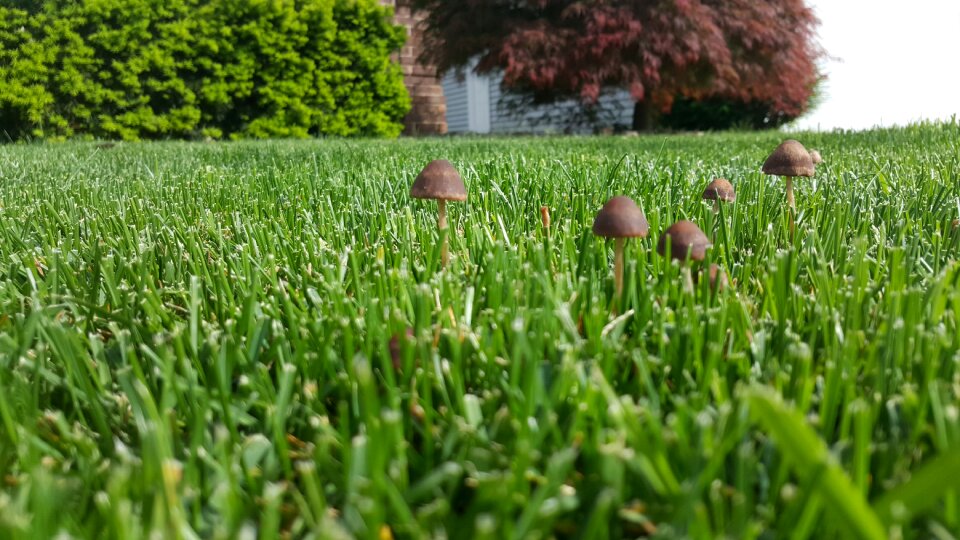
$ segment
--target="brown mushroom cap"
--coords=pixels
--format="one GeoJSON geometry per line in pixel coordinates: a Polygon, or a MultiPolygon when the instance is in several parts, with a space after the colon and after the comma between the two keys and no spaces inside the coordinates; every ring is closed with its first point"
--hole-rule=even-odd
{"type": "Polygon", "coordinates": [[[731,202],[735,201],[736,197],[735,191],[731,183],[727,180],[723,178],[716,178],[705,189],[702,196],[704,200],[717,200],[727,202],[731,202]]]}
{"type": "Polygon", "coordinates": [[[814,164],[819,164],[823,162],[822,158],[820,154],[817,150],[811,150],[810,153],[811,159],[814,164]]]}
{"type": "Polygon", "coordinates": [[[427,165],[416,178],[411,188],[410,194],[412,198],[462,201],[466,200],[467,194],[464,184],[459,174],[452,164],[446,160],[434,160],[427,165]]]}
{"type": "Polygon", "coordinates": [[[661,234],[656,251],[662,256],[665,256],[667,242],[669,238],[671,258],[679,260],[685,260],[689,259],[701,261],[705,258],[706,248],[712,246],[711,242],[699,227],[691,222],[683,220],[672,225],[661,234]]]}
{"type": "Polygon", "coordinates": [[[814,164],[810,155],[801,143],[791,139],[783,142],[772,152],[763,165],[762,170],[764,174],[793,177],[810,177],[814,175],[814,164]]]}
{"type": "Polygon", "coordinates": [[[644,214],[631,198],[624,196],[617,196],[610,199],[598,213],[593,224],[593,232],[596,236],[619,238],[637,237],[644,238],[648,236],[649,226],[644,214]]]}

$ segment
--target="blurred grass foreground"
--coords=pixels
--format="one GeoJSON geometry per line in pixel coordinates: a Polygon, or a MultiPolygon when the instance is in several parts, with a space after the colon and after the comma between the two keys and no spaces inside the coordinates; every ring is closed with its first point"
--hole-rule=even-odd
{"type": "Polygon", "coordinates": [[[29,145],[0,146],[0,538],[435,538],[956,538],[960,533],[960,263],[960,127],[955,122],[855,133],[791,135],[824,156],[813,177],[796,179],[795,235],[790,239],[784,181],[759,172],[764,159],[780,142],[778,133],[618,138],[413,140],[29,145]],[[625,244],[623,296],[614,295],[613,245],[590,232],[595,213],[615,194],[634,199],[649,221],[650,237],[625,244]],[[410,186],[423,165],[436,158],[449,158],[463,177],[469,198],[447,205],[450,262],[441,268],[436,204],[410,198],[410,186]],[[712,289],[697,267],[670,263],[653,249],[663,229],[682,218],[695,223],[714,241],[704,264],[716,264],[730,276],[727,287],[712,289]],[[716,176],[731,180],[737,200],[718,208],[700,195],[716,176]],[[540,218],[543,205],[552,216],[548,235],[540,218]]]}

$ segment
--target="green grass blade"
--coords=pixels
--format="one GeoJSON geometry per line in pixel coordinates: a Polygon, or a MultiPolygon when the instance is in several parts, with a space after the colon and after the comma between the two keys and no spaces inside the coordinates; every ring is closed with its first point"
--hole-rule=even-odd
{"type": "Polygon", "coordinates": [[[826,504],[826,509],[840,521],[848,535],[866,540],[880,540],[887,537],[882,523],[852,482],[832,457],[824,443],[798,412],[788,407],[778,396],[767,389],[754,387],[747,392],[746,399],[753,419],[771,436],[792,466],[796,475],[804,479],[817,475],[820,479],[812,483],[826,504]]]}
{"type": "Polygon", "coordinates": [[[883,494],[873,505],[875,512],[880,519],[889,524],[905,522],[940,502],[943,495],[950,491],[960,491],[960,484],[957,480],[960,476],[960,447],[955,447],[930,460],[912,473],[910,479],[883,494]]]}

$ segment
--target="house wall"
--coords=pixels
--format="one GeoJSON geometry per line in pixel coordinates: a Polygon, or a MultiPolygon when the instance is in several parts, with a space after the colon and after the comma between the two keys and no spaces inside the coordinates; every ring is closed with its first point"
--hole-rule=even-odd
{"type": "Polygon", "coordinates": [[[466,133],[470,131],[470,113],[468,87],[465,81],[458,80],[456,76],[452,73],[446,73],[442,80],[442,84],[446,103],[446,118],[447,128],[449,133],[466,133]]]}
{"type": "Polygon", "coordinates": [[[471,71],[472,65],[467,67],[465,73],[457,74],[452,71],[445,74],[442,79],[442,84],[447,106],[447,125],[449,133],[491,133],[491,116],[490,88],[491,79],[486,76],[478,76],[471,71]]]}
{"type": "Polygon", "coordinates": [[[442,79],[447,107],[447,122],[450,133],[564,133],[590,133],[599,127],[631,127],[634,103],[628,92],[620,90],[602,95],[599,100],[598,116],[592,120],[582,116],[582,108],[577,101],[572,100],[541,106],[519,106],[517,99],[501,89],[501,76],[476,76],[468,70],[463,79],[449,72],[442,79]],[[477,115],[486,115],[485,122],[477,115]]]}
{"type": "Polygon", "coordinates": [[[382,4],[395,7],[395,22],[408,28],[408,40],[399,53],[398,57],[404,77],[404,81],[412,100],[412,109],[404,120],[405,134],[412,135],[423,135],[442,134],[447,132],[446,107],[442,85],[435,66],[420,62],[419,57],[422,50],[423,33],[422,26],[424,15],[413,12],[410,0],[381,0],[382,4]]]}
{"type": "Polygon", "coordinates": [[[632,120],[634,103],[628,92],[620,90],[602,95],[598,101],[597,116],[594,120],[582,116],[583,107],[575,100],[568,100],[541,106],[526,106],[518,110],[516,98],[502,91],[499,76],[490,86],[491,120],[491,133],[590,133],[599,127],[607,127],[620,126],[628,128],[632,125],[632,120]]]}

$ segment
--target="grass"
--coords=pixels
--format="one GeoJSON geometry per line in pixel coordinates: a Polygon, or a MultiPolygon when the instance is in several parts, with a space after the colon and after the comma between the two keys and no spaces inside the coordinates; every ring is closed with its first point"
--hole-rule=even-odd
{"type": "Polygon", "coordinates": [[[960,126],[955,123],[855,133],[795,135],[826,158],[814,178],[797,180],[797,235],[790,243],[783,180],[760,175],[760,165],[782,136],[776,133],[660,137],[122,144],[109,150],[86,144],[0,146],[0,538],[70,536],[106,538],[718,538],[955,538],[960,536],[960,234],[950,223],[960,216],[960,126]],[[728,270],[733,286],[713,293],[706,280],[687,288],[682,269],[653,253],[659,232],[678,219],[691,219],[718,239],[707,257],[728,270]],[[613,298],[612,245],[589,232],[594,214],[611,195],[631,195],[648,216],[651,238],[627,243],[623,297],[613,298]],[[449,205],[451,262],[441,270],[435,203],[410,200],[407,190],[421,167],[438,156],[455,162],[468,185],[469,202],[449,205]],[[731,179],[739,197],[716,218],[699,193],[715,175],[731,179]],[[539,224],[542,204],[552,209],[550,238],[539,224]]]}

